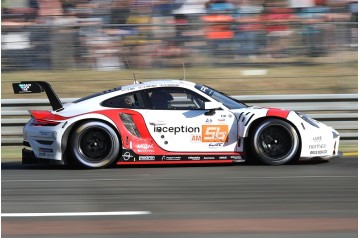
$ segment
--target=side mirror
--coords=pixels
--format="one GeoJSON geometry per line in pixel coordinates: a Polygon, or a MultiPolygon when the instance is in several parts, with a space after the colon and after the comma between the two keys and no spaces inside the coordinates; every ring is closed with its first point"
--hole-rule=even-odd
{"type": "Polygon", "coordinates": [[[213,110],[221,108],[222,104],[223,103],[217,102],[205,102],[205,110],[210,110],[214,109],[213,110]]]}
{"type": "Polygon", "coordinates": [[[205,113],[206,116],[211,116],[215,114],[217,109],[221,108],[222,104],[223,103],[217,102],[205,102],[205,110],[210,110],[206,112],[205,113]]]}

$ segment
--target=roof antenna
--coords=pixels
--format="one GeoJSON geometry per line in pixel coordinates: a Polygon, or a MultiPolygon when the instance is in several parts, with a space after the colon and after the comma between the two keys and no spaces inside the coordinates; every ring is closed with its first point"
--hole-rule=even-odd
{"type": "Polygon", "coordinates": [[[183,61],[183,80],[186,80],[185,69],[185,65],[183,61]]]}
{"type": "Polygon", "coordinates": [[[136,78],[135,74],[132,70],[132,68],[131,68],[127,58],[127,56],[125,56],[126,62],[128,67],[132,72],[134,79],[134,84],[139,84],[139,83],[136,78]]]}

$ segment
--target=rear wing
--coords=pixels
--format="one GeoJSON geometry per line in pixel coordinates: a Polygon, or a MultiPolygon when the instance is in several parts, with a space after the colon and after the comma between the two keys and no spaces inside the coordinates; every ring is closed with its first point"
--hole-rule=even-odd
{"type": "Polygon", "coordinates": [[[60,100],[55,92],[49,83],[42,81],[26,81],[28,82],[12,83],[14,94],[27,94],[40,93],[45,92],[54,111],[64,108],[60,100]]]}

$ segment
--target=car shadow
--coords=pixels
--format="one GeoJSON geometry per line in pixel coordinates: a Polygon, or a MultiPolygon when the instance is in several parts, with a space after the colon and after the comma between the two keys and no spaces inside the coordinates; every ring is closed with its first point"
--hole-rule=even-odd
{"type": "Polygon", "coordinates": [[[1,170],[60,170],[69,169],[69,167],[67,166],[59,165],[55,165],[37,164],[29,164],[25,165],[23,164],[19,161],[10,161],[8,162],[2,162],[1,165],[1,170]]]}

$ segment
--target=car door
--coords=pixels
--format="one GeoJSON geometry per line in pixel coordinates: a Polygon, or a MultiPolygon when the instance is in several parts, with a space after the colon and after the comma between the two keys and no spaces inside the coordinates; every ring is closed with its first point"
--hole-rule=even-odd
{"type": "Polygon", "coordinates": [[[213,110],[209,114],[209,110],[205,110],[205,102],[210,100],[186,88],[170,87],[164,87],[145,90],[146,95],[151,101],[151,108],[146,112],[144,117],[146,125],[152,137],[159,146],[166,151],[175,152],[234,152],[236,147],[237,135],[236,119],[231,112],[223,109],[213,110]]]}

